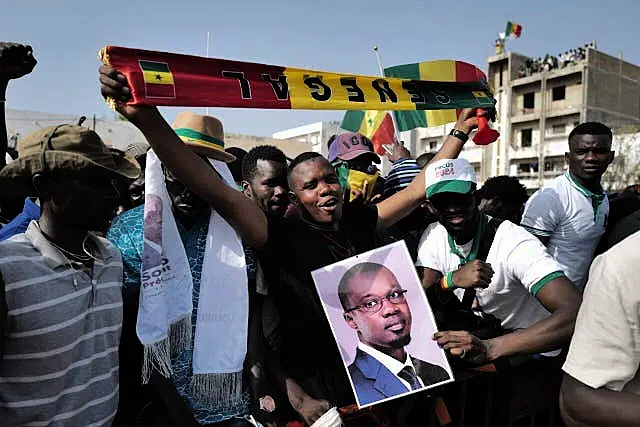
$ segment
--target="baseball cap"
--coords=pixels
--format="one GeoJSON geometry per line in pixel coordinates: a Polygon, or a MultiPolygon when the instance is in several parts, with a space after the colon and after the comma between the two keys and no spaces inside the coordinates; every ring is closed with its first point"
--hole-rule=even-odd
{"type": "Polygon", "coordinates": [[[448,192],[464,194],[471,193],[475,188],[478,181],[473,168],[467,160],[463,159],[443,159],[427,166],[425,179],[426,187],[426,198],[430,198],[436,194],[448,192]]]}
{"type": "Polygon", "coordinates": [[[347,161],[363,155],[370,156],[372,162],[378,164],[380,163],[380,159],[374,151],[373,145],[371,141],[361,134],[351,132],[347,132],[337,136],[330,146],[329,151],[328,159],[331,163],[339,159],[340,160],[347,161]]]}

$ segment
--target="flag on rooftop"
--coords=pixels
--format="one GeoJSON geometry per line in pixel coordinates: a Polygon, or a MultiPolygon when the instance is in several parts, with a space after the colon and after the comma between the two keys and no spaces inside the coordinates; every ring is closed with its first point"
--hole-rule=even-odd
{"type": "Polygon", "coordinates": [[[513,38],[518,38],[521,36],[522,30],[522,26],[519,24],[509,21],[506,26],[505,35],[505,36],[513,38]]]}

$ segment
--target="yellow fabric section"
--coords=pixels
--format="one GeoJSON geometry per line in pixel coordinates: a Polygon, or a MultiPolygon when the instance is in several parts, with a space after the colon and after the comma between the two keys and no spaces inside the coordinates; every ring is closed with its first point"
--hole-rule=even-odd
{"type": "Polygon", "coordinates": [[[387,112],[385,111],[366,111],[364,119],[362,123],[358,132],[363,135],[370,139],[371,139],[377,130],[384,119],[387,112]]]}
{"type": "Polygon", "coordinates": [[[451,82],[456,80],[456,65],[455,61],[449,60],[435,60],[437,61],[422,62],[419,64],[420,80],[451,82]]]}
{"type": "Polygon", "coordinates": [[[323,109],[352,110],[356,107],[362,110],[415,110],[415,105],[411,100],[409,93],[402,88],[402,82],[408,79],[390,78],[383,79],[389,82],[389,88],[397,95],[397,102],[393,103],[387,98],[387,102],[381,102],[378,91],[373,88],[373,83],[380,78],[374,77],[320,72],[294,68],[286,68],[284,72],[289,84],[290,100],[292,109],[323,109]],[[340,78],[354,78],[359,88],[364,92],[365,102],[357,103],[348,101],[349,92],[340,82],[340,78]],[[322,95],[326,92],[324,88],[312,89],[305,83],[305,78],[318,77],[331,91],[331,98],[327,101],[318,101],[308,94],[315,91],[322,95]]]}
{"type": "MultiPolygon", "coordinates": [[[[423,62],[419,64],[420,79],[423,80],[448,82],[456,80],[456,62],[451,60],[437,60],[435,61],[423,62]]],[[[457,118],[455,110],[428,110],[426,112],[427,122],[428,126],[436,126],[448,123],[455,122],[457,118]]]]}
{"type": "MultiPolygon", "coordinates": [[[[369,200],[371,198],[374,188],[374,186],[378,178],[379,174],[378,172],[372,175],[362,172],[354,170],[349,170],[348,181],[349,189],[352,190],[362,191],[364,187],[365,182],[367,182],[367,193],[365,196],[365,200],[369,200]]],[[[353,200],[353,192],[350,196],[350,201],[353,200]]]]}
{"type": "Polygon", "coordinates": [[[145,83],[152,84],[160,84],[173,85],[174,83],[173,77],[172,73],[168,72],[147,71],[143,71],[144,79],[145,83]]]}

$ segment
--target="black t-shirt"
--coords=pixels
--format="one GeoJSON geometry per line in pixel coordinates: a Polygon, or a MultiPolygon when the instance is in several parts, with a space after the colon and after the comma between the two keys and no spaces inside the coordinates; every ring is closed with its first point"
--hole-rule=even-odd
{"type": "Polygon", "coordinates": [[[261,256],[261,264],[281,320],[282,348],[278,351],[285,369],[312,396],[328,400],[334,404],[341,405],[353,403],[354,399],[342,360],[327,320],[311,275],[312,271],[374,248],[374,237],[378,216],[376,206],[349,205],[345,207],[337,232],[327,232],[316,229],[298,218],[290,218],[279,220],[270,220],[268,242],[261,256]]]}

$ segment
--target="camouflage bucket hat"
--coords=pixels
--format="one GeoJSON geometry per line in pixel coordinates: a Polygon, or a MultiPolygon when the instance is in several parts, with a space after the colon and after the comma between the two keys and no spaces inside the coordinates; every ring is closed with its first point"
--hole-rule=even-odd
{"type": "Polygon", "coordinates": [[[17,149],[19,154],[17,159],[0,171],[0,193],[10,197],[22,197],[36,194],[32,184],[32,176],[38,173],[52,173],[61,172],[70,173],[91,170],[97,173],[104,172],[130,179],[138,178],[141,169],[135,160],[119,150],[112,149],[106,146],[98,134],[88,128],[76,125],[63,124],[38,130],[30,134],[18,143],[17,149]]]}

